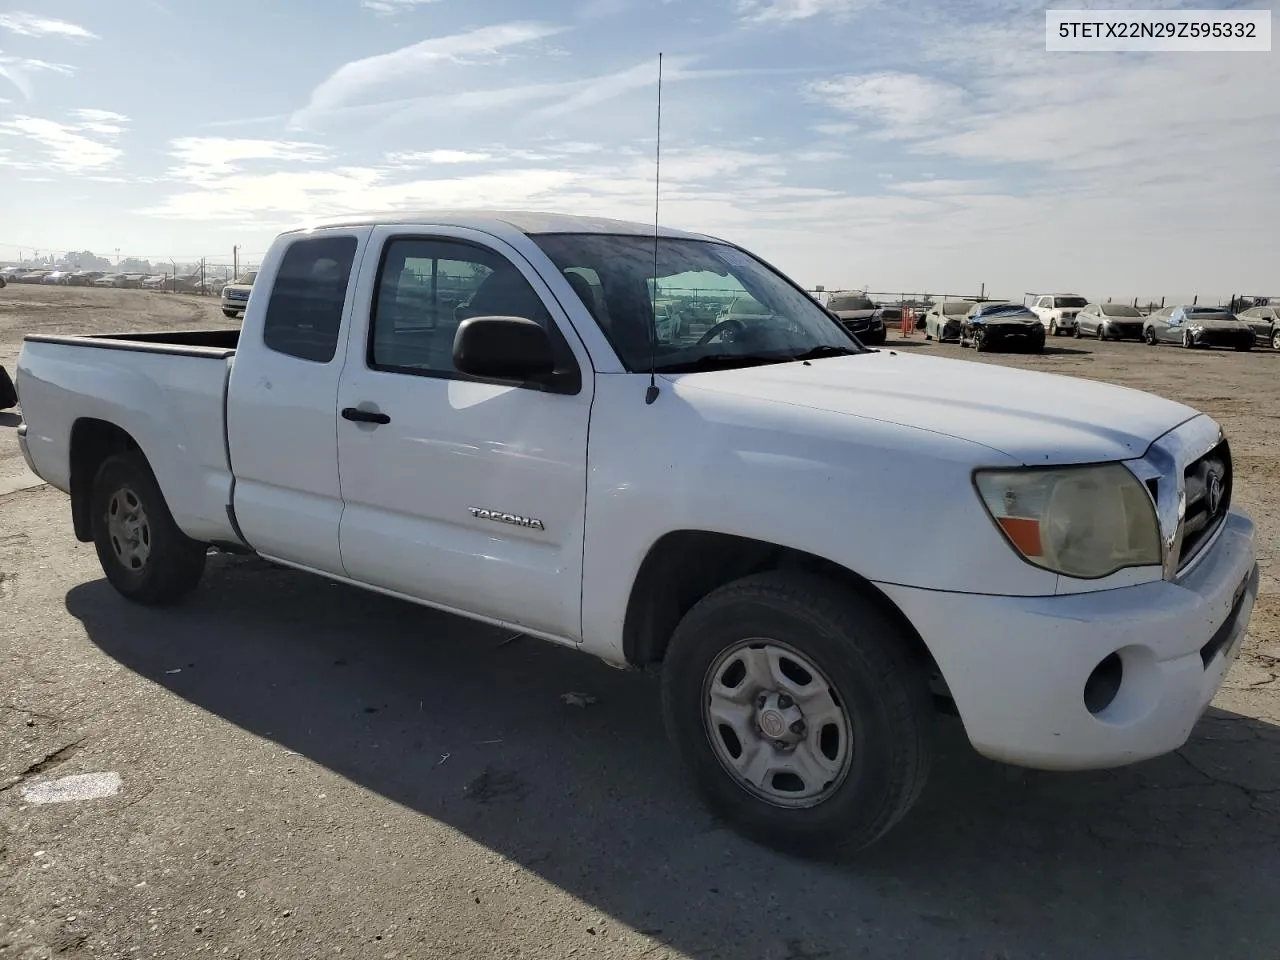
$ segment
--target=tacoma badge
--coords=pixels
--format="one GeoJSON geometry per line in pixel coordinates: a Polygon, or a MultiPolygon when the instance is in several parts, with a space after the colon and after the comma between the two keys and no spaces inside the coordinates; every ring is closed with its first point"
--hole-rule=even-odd
{"type": "Polygon", "coordinates": [[[540,519],[525,517],[504,512],[473,507],[467,507],[474,518],[483,519],[520,526],[531,529],[540,530],[546,530],[540,519]]]}

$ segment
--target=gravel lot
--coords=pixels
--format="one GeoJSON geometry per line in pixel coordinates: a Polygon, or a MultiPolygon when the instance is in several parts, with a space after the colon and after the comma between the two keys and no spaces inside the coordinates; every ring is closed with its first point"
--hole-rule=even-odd
{"type": "MultiPolygon", "coordinates": [[[[988,356],[891,336],[888,347],[1033,367],[1146,388],[1190,403],[1221,419],[1231,436],[1238,465],[1237,498],[1259,522],[1264,580],[1248,647],[1192,741],[1178,754],[1118,771],[1063,776],[1008,768],[974,756],[954,720],[942,720],[944,752],[920,805],[888,839],[845,864],[797,862],[742,842],[703,812],[676,769],[661,731],[655,682],[528,639],[508,643],[501,632],[244,558],[215,557],[193,602],[167,612],[130,607],[105,585],[91,545],[74,542],[64,495],[30,483],[16,446],[14,412],[0,413],[0,585],[0,958],[91,957],[687,957],[760,958],[1276,958],[1280,935],[1280,567],[1280,356],[1052,339],[1043,357],[988,356]],[[124,786],[108,799],[49,805],[24,803],[20,784],[95,771],[119,773],[124,786]],[[599,698],[585,709],[561,701],[570,690],[599,698]]],[[[134,291],[11,286],[0,292],[0,362],[13,372],[22,334],[225,326],[215,301],[134,291]]]]}

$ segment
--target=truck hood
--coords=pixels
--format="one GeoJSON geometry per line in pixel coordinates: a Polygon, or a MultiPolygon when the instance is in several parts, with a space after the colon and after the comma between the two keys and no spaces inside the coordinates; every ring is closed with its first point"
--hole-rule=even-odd
{"type": "Polygon", "coordinates": [[[1131,459],[1142,455],[1154,440],[1200,413],[1191,407],[1145,392],[1085,379],[962,360],[874,351],[869,354],[730,370],[672,375],[668,377],[694,403],[697,391],[708,391],[890,423],[980,444],[1025,464],[1078,463],[1131,459]]]}

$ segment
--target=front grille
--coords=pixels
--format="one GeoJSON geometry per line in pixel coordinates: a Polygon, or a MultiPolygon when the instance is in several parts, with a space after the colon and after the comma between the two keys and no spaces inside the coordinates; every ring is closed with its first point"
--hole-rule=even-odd
{"type": "Polygon", "coordinates": [[[1178,564],[1180,569],[1192,560],[1198,552],[1209,540],[1227,515],[1231,502],[1233,473],[1229,446],[1225,438],[1206,454],[1188,465],[1184,471],[1185,503],[1182,544],[1178,564]]]}

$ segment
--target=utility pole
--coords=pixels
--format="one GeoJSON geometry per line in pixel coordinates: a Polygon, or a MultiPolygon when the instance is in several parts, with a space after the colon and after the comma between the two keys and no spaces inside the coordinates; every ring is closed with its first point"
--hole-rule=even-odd
{"type": "Polygon", "coordinates": [[[202,255],[200,263],[201,287],[200,292],[201,296],[206,295],[207,292],[205,288],[205,259],[202,255]]]}
{"type": "Polygon", "coordinates": [[[239,273],[238,266],[238,245],[233,245],[233,261],[232,276],[233,278],[238,277],[239,273]]]}

